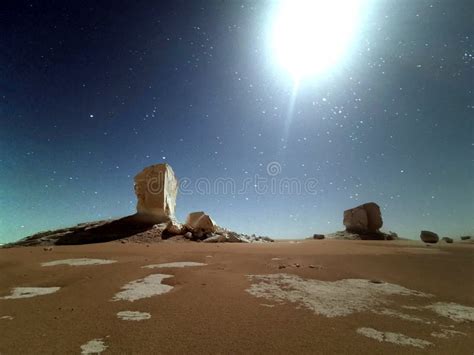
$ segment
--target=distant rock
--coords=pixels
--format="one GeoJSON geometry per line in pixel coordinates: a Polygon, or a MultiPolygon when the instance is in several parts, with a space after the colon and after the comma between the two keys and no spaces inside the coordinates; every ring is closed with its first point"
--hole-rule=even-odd
{"type": "Polygon", "coordinates": [[[344,212],[343,224],[345,225],[347,231],[357,233],[377,232],[381,228],[383,224],[380,208],[376,203],[370,202],[345,211],[344,212]]]}
{"type": "Polygon", "coordinates": [[[134,179],[135,183],[134,188],[138,200],[137,207],[137,213],[156,223],[168,221],[174,217],[177,193],[178,191],[178,182],[171,167],[167,164],[157,164],[145,168],[143,171],[136,175],[134,179]]]}
{"type": "Polygon", "coordinates": [[[421,231],[420,236],[420,238],[423,242],[428,243],[436,243],[439,241],[439,237],[436,233],[428,231],[421,231]]]}
{"type": "Polygon", "coordinates": [[[471,238],[471,236],[461,236],[460,239],[463,240],[470,240],[471,238]]]}
{"type": "Polygon", "coordinates": [[[448,237],[444,237],[440,240],[445,242],[447,243],[451,243],[449,244],[453,243],[453,239],[448,237]]]}
{"type": "Polygon", "coordinates": [[[325,235],[321,234],[313,234],[313,238],[311,239],[320,240],[325,239],[325,235]]]}

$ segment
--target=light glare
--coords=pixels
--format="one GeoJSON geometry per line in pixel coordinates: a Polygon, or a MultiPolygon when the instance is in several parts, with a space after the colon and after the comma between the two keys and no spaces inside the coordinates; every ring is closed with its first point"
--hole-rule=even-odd
{"type": "Polygon", "coordinates": [[[343,55],[351,39],[357,24],[362,0],[281,0],[277,11],[272,34],[272,47],[280,65],[290,72],[297,80],[302,77],[319,73],[336,63],[343,55]]]}

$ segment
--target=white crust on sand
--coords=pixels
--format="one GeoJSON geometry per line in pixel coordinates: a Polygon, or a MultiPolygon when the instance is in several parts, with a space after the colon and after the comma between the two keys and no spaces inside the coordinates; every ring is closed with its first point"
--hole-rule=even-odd
{"type": "Polygon", "coordinates": [[[131,321],[139,321],[146,320],[151,318],[151,314],[146,312],[132,311],[122,311],[117,313],[117,316],[119,319],[131,321]]]}
{"type": "Polygon", "coordinates": [[[172,263],[155,264],[143,266],[142,268],[147,268],[151,269],[156,268],[180,268],[189,267],[204,266],[208,264],[196,262],[170,262],[172,263]]]}
{"type": "Polygon", "coordinates": [[[382,306],[391,302],[387,296],[396,295],[407,296],[430,297],[431,295],[405,288],[396,284],[384,283],[374,283],[364,279],[347,279],[336,281],[323,281],[312,279],[303,279],[299,276],[287,274],[272,274],[268,275],[249,275],[250,280],[258,282],[245,291],[254,296],[277,302],[288,301],[307,308],[317,314],[329,317],[347,316],[353,313],[373,310],[378,306],[382,306]]]}
{"type": "Polygon", "coordinates": [[[450,303],[438,302],[426,307],[427,308],[433,311],[441,316],[446,317],[456,322],[474,322],[474,307],[465,306],[458,304],[454,303],[450,303]]]}
{"type": "Polygon", "coordinates": [[[114,263],[117,261],[115,260],[97,259],[81,258],[77,258],[75,259],[70,259],[56,260],[48,262],[42,263],[41,266],[45,267],[49,266],[64,265],[76,266],[93,265],[101,265],[114,263]]]}
{"type": "Polygon", "coordinates": [[[61,287],[16,287],[11,290],[11,294],[7,296],[0,297],[0,299],[15,299],[28,298],[45,295],[54,293],[58,291],[61,287]]]}
{"type": "Polygon", "coordinates": [[[99,354],[106,350],[108,346],[105,345],[103,340],[101,338],[99,339],[94,339],[84,344],[80,347],[82,351],[81,352],[82,355],[95,354],[99,354]]]}
{"type": "Polygon", "coordinates": [[[357,333],[380,342],[386,342],[398,345],[407,346],[411,346],[424,349],[423,348],[433,345],[432,343],[425,340],[413,338],[407,336],[399,333],[387,332],[382,332],[372,328],[363,327],[357,329],[357,333]]]}
{"type": "Polygon", "coordinates": [[[431,335],[433,337],[445,339],[447,339],[457,335],[461,335],[466,336],[467,334],[463,332],[450,329],[443,329],[439,332],[432,332],[431,335]]]}
{"type": "Polygon", "coordinates": [[[141,279],[139,279],[128,283],[122,287],[122,291],[118,292],[113,298],[112,301],[117,301],[124,300],[133,302],[140,299],[147,298],[157,295],[163,294],[169,292],[174,287],[160,283],[167,278],[173,277],[173,275],[159,274],[153,274],[141,279]]]}

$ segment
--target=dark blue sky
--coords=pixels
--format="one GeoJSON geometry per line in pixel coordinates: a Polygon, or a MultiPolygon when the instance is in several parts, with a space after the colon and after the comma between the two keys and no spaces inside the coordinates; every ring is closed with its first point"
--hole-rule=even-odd
{"type": "Polygon", "coordinates": [[[147,165],[169,162],[178,177],[189,184],[177,203],[177,217],[183,220],[190,211],[205,210],[220,224],[238,231],[274,236],[299,237],[342,229],[342,210],[374,200],[383,208],[384,228],[414,239],[422,228],[452,236],[474,232],[473,118],[474,114],[474,3],[470,1],[436,1],[388,0],[368,1],[351,44],[344,57],[329,70],[301,82],[291,111],[293,82],[277,64],[269,46],[269,32],[276,2],[271,2],[205,1],[4,1],[0,8],[0,244],[45,229],[86,221],[126,215],[136,211],[132,177],[147,165]],[[218,179],[232,179],[238,190],[257,176],[280,184],[283,178],[299,182],[318,181],[311,191],[257,192],[253,182],[243,191],[228,193],[213,190],[202,193],[202,180],[212,185],[218,179]],[[278,162],[279,174],[269,177],[266,166],[278,162]]]}

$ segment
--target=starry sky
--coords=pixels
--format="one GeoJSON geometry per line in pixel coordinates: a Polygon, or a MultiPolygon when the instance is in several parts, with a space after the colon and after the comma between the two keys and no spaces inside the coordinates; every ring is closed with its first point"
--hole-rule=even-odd
{"type": "Polygon", "coordinates": [[[385,230],[393,230],[403,237],[418,238],[420,229],[432,230],[445,237],[474,233],[474,196],[474,94],[474,3],[469,0],[368,0],[345,56],[328,70],[300,81],[296,95],[292,78],[276,62],[268,41],[276,1],[189,0],[185,1],[50,1],[4,1],[0,6],[0,234],[0,244],[40,231],[95,220],[135,213],[136,200],[133,190],[133,177],[146,166],[167,161],[187,187],[177,198],[177,217],[183,221],[188,212],[204,210],[221,225],[237,231],[277,237],[304,237],[343,229],[342,211],[368,201],[378,202],[382,209],[385,230]],[[269,179],[268,164],[278,167],[274,180],[315,181],[310,191],[259,191],[248,181],[256,176],[269,179]],[[219,179],[233,180],[238,192],[202,191],[200,181],[214,182],[219,179]]]}

